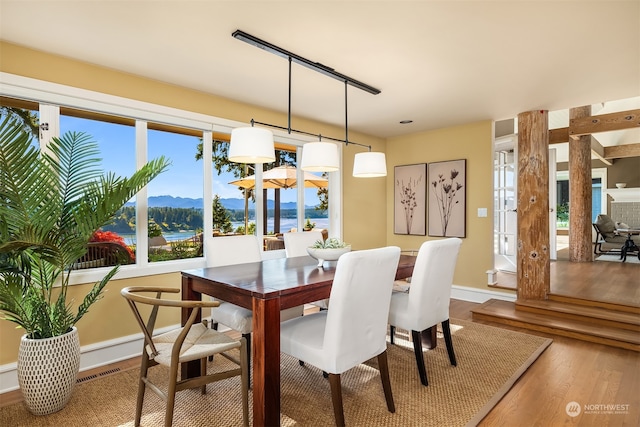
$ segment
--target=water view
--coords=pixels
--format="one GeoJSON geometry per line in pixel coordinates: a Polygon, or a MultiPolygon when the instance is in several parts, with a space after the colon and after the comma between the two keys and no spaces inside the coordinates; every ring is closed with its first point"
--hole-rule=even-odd
{"type": "MultiPolygon", "coordinates": [[[[197,233],[193,230],[184,230],[186,231],[170,232],[163,232],[162,236],[164,237],[167,242],[185,240],[193,238],[197,233]]],[[[293,218],[282,218],[280,221],[280,228],[281,232],[288,232],[293,228],[297,228],[297,220],[293,218]]],[[[329,223],[329,218],[312,218],[310,222],[315,223],[315,228],[320,229],[328,229],[329,223]]],[[[121,234],[127,245],[134,245],[136,242],[136,238],[135,234],[121,234]]],[[[274,219],[270,217],[267,221],[267,229],[272,233],[274,226],[274,219]]],[[[244,226],[244,222],[232,222],[233,230],[237,229],[239,227],[244,226]]]]}

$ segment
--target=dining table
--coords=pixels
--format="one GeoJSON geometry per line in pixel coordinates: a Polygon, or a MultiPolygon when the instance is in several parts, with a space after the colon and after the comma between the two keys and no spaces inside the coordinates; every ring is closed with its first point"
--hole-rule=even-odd
{"type": "MultiPolygon", "coordinates": [[[[275,426],[280,425],[280,310],[324,299],[329,298],[337,262],[325,262],[322,267],[318,267],[318,261],[309,256],[269,259],[257,262],[188,270],[182,271],[182,300],[200,300],[203,294],[252,310],[253,414],[253,426],[275,426]]],[[[416,257],[412,255],[401,254],[396,273],[396,280],[411,277],[414,268],[416,257]]],[[[200,368],[198,360],[183,364],[181,368],[182,378],[197,376],[200,368]]],[[[184,325],[190,313],[190,309],[182,309],[182,325],[184,325]]]]}

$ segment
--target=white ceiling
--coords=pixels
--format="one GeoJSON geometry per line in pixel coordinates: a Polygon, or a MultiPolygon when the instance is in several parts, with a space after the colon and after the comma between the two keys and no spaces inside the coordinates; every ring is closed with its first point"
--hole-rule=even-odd
{"type": "MultiPolygon", "coordinates": [[[[387,137],[489,119],[502,120],[530,110],[543,109],[552,111],[640,96],[640,1],[630,1],[341,1],[142,1],[0,0],[0,38],[7,41],[170,83],[286,112],[288,83],[288,61],[231,37],[236,28],[382,90],[381,94],[374,95],[349,87],[348,95],[349,130],[387,137]],[[406,118],[414,121],[407,126],[398,123],[406,118]]],[[[344,84],[294,63],[292,73],[292,114],[344,126],[344,84]]]]}

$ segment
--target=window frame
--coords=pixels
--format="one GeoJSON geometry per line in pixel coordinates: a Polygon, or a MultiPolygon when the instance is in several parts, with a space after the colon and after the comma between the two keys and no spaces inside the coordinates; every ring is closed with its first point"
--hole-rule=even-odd
{"type": "MultiPolygon", "coordinates": [[[[211,141],[214,133],[230,134],[233,128],[247,126],[245,123],[204,114],[97,92],[6,73],[0,71],[0,95],[40,104],[40,123],[49,123],[48,130],[41,130],[40,140],[41,148],[47,150],[45,142],[59,135],[59,118],[61,109],[69,108],[99,114],[110,115],[135,120],[136,134],[136,165],[138,169],[147,162],[147,122],[196,130],[203,135],[203,159],[211,159],[212,151],[211,141]]],[[[136,264],[122,265],[115,278],[119,279],[178,272],[187,269],[204,268],[209,265],[206,255],[206,244],[213,238],[212,231],[213,172],[212,161],[203,161],[204,241],[205,249],[203,258],[183,259],[149,263],[145,257],[137,257],[136,264]]],[[[340,171],[329,173],[329,226],[332,237],[342,238],[342,181],[340,171]]],[[[147,238],[148,212],[147,188],[145,187],[136,196],[136,227],[138,253],[145,254],[148,250],[147,238]]],[[[254,164],[256,172],[256,227],[258,239],[262,239],[262,211],[266,205],[262,195],[262,168],[254,164]]],[[[100,280],[110,267],[82,270],[73,270],[71,276],[71,284],[82,284],[100,280]]],[[[301,155],[302,144],[314,140],[304,135],[292,135],[283,131],[273,130],[277,142],[297,147],[297,155],[301,155]]],[[[304,213],[304,190],[301,186],[298,190],[298,229],[303,229],[304,213]]],[[[298,181],[303,182],[303,171],[298,167],[298,181]]],[[[342,163],[342,144],[339,148],[341,167],[342,163]]],[[[265,259],[275,255],[265,253],[265,259]]]]}

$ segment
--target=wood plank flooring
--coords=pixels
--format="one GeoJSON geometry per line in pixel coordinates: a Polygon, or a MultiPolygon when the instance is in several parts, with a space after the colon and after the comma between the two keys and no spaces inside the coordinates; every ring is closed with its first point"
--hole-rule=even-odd
{"type": "MultiPolygon", "coordinates": [[[[560,234],[556,236],[557,252],[557,260],[550,262],[550,279],[551,297],[560,300],[565,297],[576,298],[586,300],[640,308],[640,265],[636,264],[599,261],[583,263],[573,263],[569,261],[569,236],[560,234]]],[[[516,290],[517,275],[515,273],[497,272],[498,283],[493,288],[516,290]]]]}
{"type": "MultiPolygon", "coordinates": [[[[546,301],[519,301],[515,304],[502,301],[490,300],[473,310],[475,319],[502,323],[586,340],[640,351],[640,335],[637,328],[640,323],[640,264],[597,261],[582,263],[568,262],[568,250],[559,251],[558,261],[552,261],[550,266],[551,292],[546,301]]],[[[517,276],[509,273],[498,273],[498,288],[515,289],[517,276]]]]}
{"type": "MultiPolygon", "coordinates": [[[[476,322],[551,338],[555,340],[524,374],[507,394],[481,422],[479,426],[556,426],[563,425],[586,426],[640,426],[640,353],[541,332],[525,330],[514,326],[502,325],[484,321],[472,320],[476,322]],[[583,413],[574,418],[567,415],[565,408],[571,401],[582,405],[629,405],[621,414],[608,414],[601,410],[594,413],[583,413]]],[[[451,306],[450,317],[471,320],[471,311],[477,304],[453,300],[451,306]]]]}

